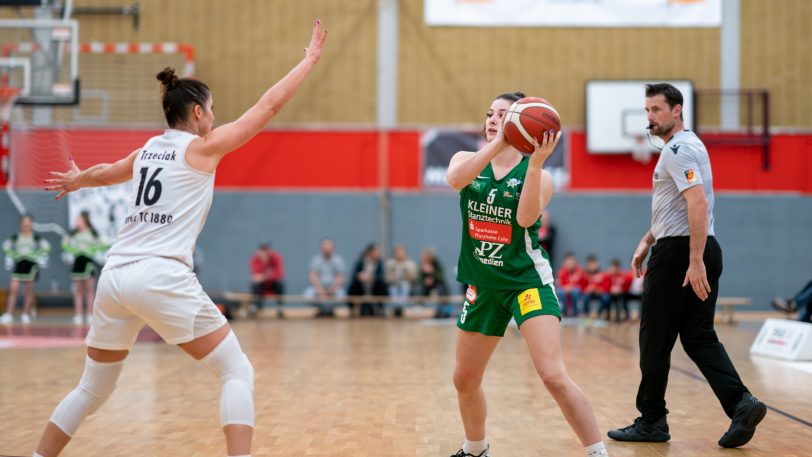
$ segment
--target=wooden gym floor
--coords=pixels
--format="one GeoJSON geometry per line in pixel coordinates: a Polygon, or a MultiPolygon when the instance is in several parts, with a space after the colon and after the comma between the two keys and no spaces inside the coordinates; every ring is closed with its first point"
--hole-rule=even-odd
{"type": "MultiPolygon", "coordinates": [[[[257,418],[253,456],[375,457],[392,456],[447,457],[458,450],[463,436],[452,382],[455,329],[452,322],[426,320],[260,319],[239,321],[232,324],[256,370],[255,394],[257,418]]],[[[67,457],[166,456],[225,456],[225,445],[219,426],[219,384],[209,372],[176,348],[147,337],[137,344],[129,358],[112,399],[88,419],[62,455],[67,457]]],[[[748,351],[762,320],[743,318],[739,324],[716,327],[746,385],[771,408],[752,442],[740,450],[723,450],[715,444],[730,423],[703,378],[678,346],[674,352],[667,396],[672,440],[664,444],[606,442],[611,456],[812,456],[812,364],[792,364],[749,356],[748,351]]],[[[82,372],[84,355],[79,333],[64,324],[42,324],[26,329],[0,327],[0,455],[30,456],[45,422],[60,399],[75,386],[82,372]],[[28,340],[38,347],[7,347],[28,340]],[[47,347],[51,337],[58,347],[47,347]]],[[[535,373],[523,341],[515,328],[511,328],[492,359],[484,386],[489,402],[489,436],[494,457],[581,456],[583,450],[535,373]]],[[[636,324],[615,324],[603,328],[565,325],[563,339],[567,368],[592,402],[602,432],[628,424],[635,417],[634,398],[639,377],[636,324]]]]}

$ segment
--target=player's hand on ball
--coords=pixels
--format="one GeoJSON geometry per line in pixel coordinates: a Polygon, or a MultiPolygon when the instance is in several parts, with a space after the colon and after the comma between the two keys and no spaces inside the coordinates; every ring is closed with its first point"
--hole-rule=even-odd
{"type": "Polygon", "coordinates": [[[545,132],[544,133],[540,142],[534,138],[533,143],[535,150],[530,157],[530,161],[531,165],[539,167],[543,165],[544,161],[552,154],[560,139],[561,135],[561,131],[555,132],[550,130],[545,132]]]}
{"type": "Polygon", "coordinates": [[[48,191],[60,191],[55,198],[59,199],[68,193],[77,190],[79,187],[75,180],[75,178],[79,175],[80,170],[71,156],[69,169],[66,173],[54,172],[50,172],[49,174],[53,178],[45,180],[46,185],[45,190],[48,191]]]}
{"type": "Polygon", "coordinates": [[[306,49],[305,47],[305,57],[311,59],[316,63],[320,58],[328,32],[326,29],[322,32],[321,25],[321,21],[317,20],[313,28],[310,43],[306,49]]]}

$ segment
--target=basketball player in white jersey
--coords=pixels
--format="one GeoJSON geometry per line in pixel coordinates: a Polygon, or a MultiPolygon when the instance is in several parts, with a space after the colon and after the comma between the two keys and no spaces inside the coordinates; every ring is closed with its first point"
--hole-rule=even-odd
{"type": "Polygon", "coordinates": [[[109,251],[107,262],[100,277],[91,328],[87,338],[87,355],[84,373],[77,387],[62,400],[51,417],[38,446],[34,457],[53,457],[58,455],[74,434],[83,420],[101,406],[113,392],[125,358],[144,324],[149,325],[168,343],[177,345],[213,372],[222,381],[221,416],[229,456],[249,456],[254,420],[253,391],[253,369],[225,319],[202,289],[192,270],[192,256],[196,239],[204,224],[212,199],[215,171],[221,159],[259,133],[296,92],[320,58],[327,33],[317,20],[303,60],[261,97],[258,102],[235,121],[213,129],[212,99],[207,85],[192,79],[179,79],[169,67],[157,75],[163,90],[163,108],[169,129],[115,164],[99,164],[81,172],[73,161],[67,173],[52,172],[46,189],[58,191],[57,199],[80,188],[110,185],[134,179],[128,215],[116,242],[109,251]]]}

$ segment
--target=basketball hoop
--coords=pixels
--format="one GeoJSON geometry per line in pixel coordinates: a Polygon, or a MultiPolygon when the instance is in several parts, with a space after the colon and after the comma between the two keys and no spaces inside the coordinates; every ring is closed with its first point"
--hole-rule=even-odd
{"type": "Polygon", "coordinates": [[[652,154],[652,146],[647,143],[645,135],[634,135],[634,143],[631,151],[633,160],[634,160],[643,164],[647,164],[650,162],[652,154]]]}
{"type": "MultiPolygon", "coordinates": [[[[12,109],[21,92],[21,88],[10,86],[0,86],[0,178],[6,176],[8,172],[7,159],[10,143],[10,124],[12,109]]],[[[6,179],[0,179],[1,182],[6,179]]]]}
{"type": "Polygon", "coordinates": [[[11,112],[14,105],[21,92],[21,89],[17,87],[7,86],[2,86],[0,89],[0,120],[2,120],[4,128],[4,133],[11,116],[11,112]]]}

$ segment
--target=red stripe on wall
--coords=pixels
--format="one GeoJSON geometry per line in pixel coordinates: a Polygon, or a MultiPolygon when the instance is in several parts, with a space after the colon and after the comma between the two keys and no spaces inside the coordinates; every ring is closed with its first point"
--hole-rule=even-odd
{"type": "MultiPolygon", "coordinates": [[[[716,145],[710,144],[708,148],[712,166],[715,190],[724,191],[792,191],[812,193],[812,135],[774,135],[770,148],[771,159],[769,171],[762,168],[762,150],[760,146],[716,145]]],[[[642,164],[634,161],[629,154],[591,154],[587,152],[584,132],[571,131],[569,135],[570,149],[570,182],[572,190],[600,190],[607,189],[630,190],[651,189],[653,172],[658,156],[654,155],[650,163],[642,164]]],[[[710,134],[703,138],[712,138],[710,134]]]]}
{"type": "Polygon", "coordinates": [[[376,189],[380,184],[378,165],[379,161],[378,147],[381,135],[388,135],[388,187],[412,189],[419,187],[419,132],[403,132],[381,133],[366,131],[345,132],[315,131],[268,131],[261,134],[222,161],[217,172],[216,187],[280,188],[321,188],[376,189]]]}
{"type": "MultiPolygon", "coordinates": [[[[379,159],[379,144],[389,148],[387,160],[387,187],[398,189],[417,189],[420,184],[420,132],[414,131],[383,132],[369,131],[263,131],[244,146],[225,157],[218,168],[215,182],[217,187],[275,189],[350,189],[373,190],[380,186],[379,159]]],[[[12,137],[11,151],[15,156],[15,187],[40,189],[48,171],[66,170],[71,154],[82,169],[98,163],[118,161],[161,131],[142,129],[74,129],[68,130],[38,129],[15,131],[12,137]]]]}
{"type": "MultiPolygon", "coordinates": [[[[218,169],[215,185],[221,188],[329,190],[337,189],[376,190],[381,186],[379,168],[379,145],[387,146],[386,167],[386,187],[413,191],[420,188],[421,158],[420,131],[402,131],[381,133],[374,131],[285,130],[262,132],[241,148],[225,158],[218,169]]],[[[159,131],[146,129],[82,129],[57,129],[19,130],[12,133],[11,153],[15,154],[16,186],[39,188],[49,171],[65,169],[69,155],[73,155],[82,169],[97,163],[117,161],[142,144],[159,131]]],[[[771,169],[762,170],[762,149],[757,146],[709,146],[714,176],[714,188],[719,191],[786,191],[812,194],[812,135],[774,135],[771,147],[771,169]]],[[[656,155],[649,164],[636,163],[628,154],[590,154],[586,151],[585,136],[582,131],[569,131],[570,189],[579,191],[610,190],[650,190],[656,155]]]]}

